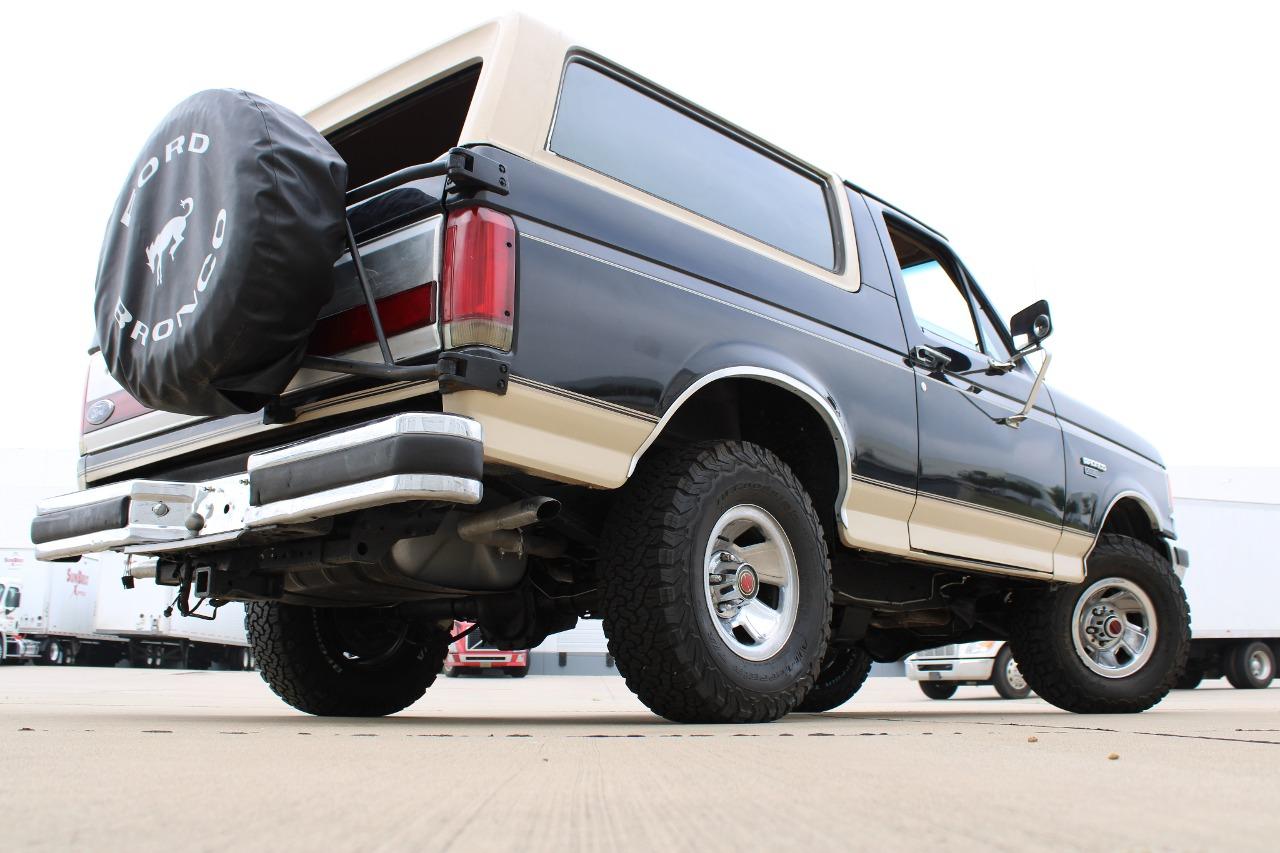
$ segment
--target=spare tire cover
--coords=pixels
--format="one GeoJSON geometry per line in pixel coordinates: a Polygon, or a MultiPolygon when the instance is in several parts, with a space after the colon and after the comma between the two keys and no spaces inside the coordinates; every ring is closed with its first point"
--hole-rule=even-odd
{"type": "Polygon", "coordinates": [[[236,90],[210,90],[193,95],[173,109],[151,136],[136,161],[109,222],[98,269],[95,306],[98,341],[111,375],[140,402],[152,408],[191,414],[222,415],[254,411],[282,392],[298,369],[319,312],[333,295],[335,262],[344,248],[347,166],[338,153],[302,117],[256,95],[236,90]]]}

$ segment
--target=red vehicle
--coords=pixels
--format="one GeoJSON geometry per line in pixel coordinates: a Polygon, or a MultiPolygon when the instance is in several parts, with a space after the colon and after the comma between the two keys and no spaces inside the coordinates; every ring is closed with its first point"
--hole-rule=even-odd
{"type": "Polygon", "coordinates": [[[450,643],[444,664],[443,670],[446,676],[455,677],[468,669],[504,669],[507,675],[520,679],[529,673],[529,650],[501,650],[496,648],[484,638],[479,630],[472,630],[472,622],[455,622],[453,634],[457,639],[450,643]]]}

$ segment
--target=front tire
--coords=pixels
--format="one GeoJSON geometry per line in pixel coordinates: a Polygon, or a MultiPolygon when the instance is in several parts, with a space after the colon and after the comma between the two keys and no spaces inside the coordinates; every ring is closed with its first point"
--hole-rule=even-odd
{"type": "Polygon", "coordinates": [[[1267,644],[1258,641],[1239,643],[1227,650],[1224,657],[1224,670],[1228,682],[1237,689],[1266,689],[1274,678],[1276,666],[1275,655],[1267,644]]]}
{"type": "Polygon", "coordinates": [[[285,702],[304,712],[320,716],[383,716],[400,711],[419,700],[440,671],[447,649],[448,633],[433,623],[403,618],[386,608],[317,608],[272,602],[251,602],[246,605],[245,622],[253,653],[263,679],[285,702]]]}
{"type": "Polygon", "coordinates": [[[939,681],[922,681],[918,683],[920,689],[924,695],[930,699],[941,701],[947,700],[954,696],[957,691],[957,685],[951,682],[939,681]]]}
{"type": "Polygon", "coordinates": [[[813,686],[795,710],[801,712],[818,713],[827,711],[842,705],[854,696],[866,680],[872,665],[871,657],[863,649],[854,647],[829,647],[813,686]]]}
{"type": "Polygon", "coordinates": [[[1008,700],[1024,699],[1030,696],[1032,690],[1022,675],[1008,645],[1004,644],[993,663],[992,684],[1001,697],[1008,700]]]}
{"type": "Polygon", "coordinates": [[[1088,577],[1082,584],[1023,590],[1016,594],[1010,626],[1012,652],[1028,684],[1040,696],[1060,708],[1077,713],[1132,713],[1146,710],[1164,698],[1184,670],[1190,646],[1190,616],[1183,588],[1168,562],[1147,544],[1125,536],[1106,534],[1100,538],[1088,560],[1088,577]]]}
{"type": "Polygon", "coordinates": [[[793,472],[773,453],[749,442],[702,442],[682,449],[650,453],[614,503],[602,537],[603,615],[610,651],[631,690],[654,712],[675,722],[720,723],[764,722],[778,719],[796,707],[811,688],[827,646],[831,615],[831,582],[825,536],[810,499],[793,472]]]}

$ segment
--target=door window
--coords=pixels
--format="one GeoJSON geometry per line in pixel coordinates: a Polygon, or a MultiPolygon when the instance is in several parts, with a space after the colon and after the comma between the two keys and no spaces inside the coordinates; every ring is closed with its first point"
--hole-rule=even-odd
{"type": "Polygon", "coordinates": [[[890,222],[889,232],[901,271],[907,297],[914,315],[922,330],[947,342],[981,352],[980,340],[968,299],[951,259],[890,222]]]}

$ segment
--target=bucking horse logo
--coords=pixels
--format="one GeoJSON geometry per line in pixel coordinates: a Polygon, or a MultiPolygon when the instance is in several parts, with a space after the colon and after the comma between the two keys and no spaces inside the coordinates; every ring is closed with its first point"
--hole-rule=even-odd
{"type": "Polygon", "coordinates": [[[187,219],[193,210],[194,202],[189,196],[179,202],[184,211],[181,215],[173,217],[166,223],[146,250],[148,268],[155,274],[157,287],[163,283],[162,267],[163,263],[163,255],[166,251],[171,260],[175,258],[175,254],[179,245],[183,242],[187,219]]]}

